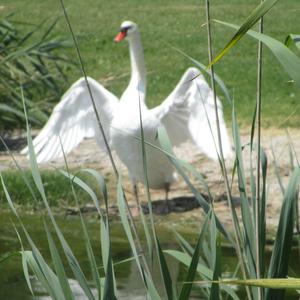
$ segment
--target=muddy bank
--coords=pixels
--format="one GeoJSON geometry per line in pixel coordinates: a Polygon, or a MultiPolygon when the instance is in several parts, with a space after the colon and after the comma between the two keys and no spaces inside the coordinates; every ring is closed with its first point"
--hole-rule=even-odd
{"type": "MultiPolygon", "coordinates": [[[[262,144],[268,158],[267,195],[268,193],[267,212],[267,225],[273,227],[277,225],[278,216],[282,201],[282,191],[275,173],[280,174],[283,187],[286,187],[291,173],[291,164],[289,143],[291,142],[294,155],[294,163],[296,163],[296,156],[300,151],[300,131],[294,129],[289,131],[289,138],[285,130],[273,129],[263,130],[262,140],[262,144]],[[276,159],[276,169],[274,159],[276,159]]],[[[218,163],[210,160],[200,153],[196,147],[190,143],[186,143],[175,149],[175,151],[178,157],[184,159],[195,167],[204,177],[215,202],[214,206],[217,214],[223,222],[230,225],[230,215],[227,203],[225,188],[218,163]]],[[[93,140],[86,140],[67,157],[68,164],[70,168],[93,168],[99,171],[108,178],[108,186],[111,199],[115,199],[116,193],[114,177],[112,173],[111,165],[106,153],[100,150],[93,140]]],[[[171,214],[181,214],[179,219],[184,222],[188,219],[198,220],[202,215],[199,205],[183,180],[179,178],[178,182],[172,185],[169,197],[170,200],[171,214]]],[[[131,206],[135,207],[135,200],[131,191],[131,185],[127,177],[127,171],[118,158],[114,155],[115,160],[119,171],[121,172],[128,200],[131,206]]],[[[24,168],[28,168],[28,162],[26,158],[18,153],[17,148],[18,150],[24,141],[16,138],[16,147],[12,138],[11,145],[15,158],[19,165],[24,168]]],[[[154,208],[159,215],[159,206],[164,204],[165,194],[163,190],[151,190],[151,197],[154,202],[154,208]]],[[[15,167],[14,163],[8,154],[1,152],[0,159],[0,170],[6,170],[15,167]]],[[[249,150],[246,146],[243,154],[248,186],[249,188],[250,161],[249,150]]],[[[42,169],[53,168],[64,168],[64,163],[61,158],[46,165],[41,166],[42,169]]],[[[193,183],[204,196],[207,197],[207,193],[201,184],[195,178],[191,177],[193,183]]],[[[236,180],[234,180],[232,190],[237,206],[239,202],[239,195],[236,180]]],[[[226,162],[228,173],[231,177],[234,160],[229,160],[226,162]]],[[[242,134],[242,142],[245,146],[249,141],[249,134],[244,131],[242,134]]],[[[142,202],[146,203],[145,193],[141,185],[139,191],[140,197],[142,202]]],[[[148,208],[144,204],[146,213],[148,208]]]]}

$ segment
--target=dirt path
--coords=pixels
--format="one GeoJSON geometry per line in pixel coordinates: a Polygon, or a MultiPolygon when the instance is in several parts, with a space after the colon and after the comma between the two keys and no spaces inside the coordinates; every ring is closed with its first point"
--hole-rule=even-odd
{"type": "MultiPolygon", "coordinates": [[[[268,158],[268,164],[267,191],[268,195],[267,210],[267,216],[268,224],[272,227],[276,226],[280,207],[282,202],[282,193],[276,177],[274,163],[273,150],[275,155],[278,167],[278,171],[281,176],[283,186],[287,186],[290,174],[290,158],[288,145],[289,141],[287,134],[284,130],[274,129],[263,130],[262,144],[268,158]]],[[[226,223],[230,223],[230,216],[225,194],[225,188],[221,176],[219,164],[208,159],[199,153],[196,147],[189,143],[185,143],[179,148],[175,150],[177,156],[184,159],[193,165],[200,172],[206,177],[206,181],[216,202],[215,207],[217,213],[221,219],[226,223]],[[224,201],[216,201],[222,199],[224,201]]],[[[109,188],[111,196],[114,197],[115,193],[115,183],[111,169],[110,163],[105,152],[99,150],[96,144],[93,140],[86,140],[68,156],[68,163],[70,168],[85,168],[90,167],[101,171],[109,180],[109,188]]],[[[201,217],[200,209],[195,207],[196,205],[191,193],[183,180],[179,177],[179,181],[171,187],[170,198],[172,199],[171,204],[174,212],[182,212],[180,215],[176,214],[176,222],[182,222],[186,224],[187,220],[191,221],[196,220],[201,217]],[[183,211],[195,208],[187,213],[183,211]],[[177,203],[185,203],[182,205],[177,203]]],[[[125,188],[128,192],[128,198],[131,204],[134,205],[130,182],[128,182],[126,169],[120,162],[118,158],[115,156],[117,166],[123,177],[125,188]]],[[[296,154],[300,153],[300,131],[294,129],[289,131],[292,143],[296,154]]],[[[8,155],[2,154],[0,157],[0,170],[6,170],[14,167],[14,164],[8,155]]],[[[247,181],[249,186],[249,176],[250,170],[248,146],[244,152],[244,164],[247,175],[247,181]]],[[[20,166],[28,169],[28,163],[25,157],[15,152],[15,157],[20,166]]],[[[151,190],[151,196],[153,201],[164,199],[164,191],[151,190]]],[[[64,167],[64,161],[60,159],[41,168],[64,167]]],[[[233,194],[237,200],[239,195],[236,182],[233,182],[233,194]]],[[[192,181],[199,189],[204,194],[206,194],[202,186],[193,177],[192,181]]],[[[242,143],[247,144],[249,140],[249,134],[242,133],[242,143]]],[[[233,161],[227,161],[228,174],[232,174],[233,161]]],[[[142,186],[140,188],[141,200],[145,202],[145,197],[142,186]]]]}

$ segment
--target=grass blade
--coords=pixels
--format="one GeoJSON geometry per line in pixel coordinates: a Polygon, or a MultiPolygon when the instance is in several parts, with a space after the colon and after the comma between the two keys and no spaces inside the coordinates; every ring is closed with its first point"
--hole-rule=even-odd
{"type": "MultiPolygon", "coordinates": [[[[214,271],[213,272],[213,279],[214,281],[219,279],[220,273],[220,242],[216,228],[216,223],[215,216],[214,212],[212,212],[210,220],[210,225],[211,253],[211,265],[214,271]]],[[[219,284],[214,282],[213,282],[211,286],[210,293],[210,299],[212,300],[216,300],[220,299],[220,293],[219,284]]]]}
{"type": "Polygon", "coordinates": [[[161,300],[161,298],[158,293],[153,283],[152,278],[150,278],[146,273],[145,277],[147,285],[147,297],[148,295],[147,299],[156,300],[161,300]]]}
{"type": "MultiPolygon", "coordinates": [[[[288,75],[291,77],[298,86],[300,86],[300,58],[294,54],[291,50],[282,43],[275,39],[267,35],[259,33],[250,29],[247,34],[256,39],[260,41],[269,48],[283,67],[288,75]]],[[[239,28],[239,26],[229,23],[217,20],[213,20],[220,24],[225,25],[232,28],[239,28]]]]}
{"type": "Polygon", "coordinates": [[[167,294],[168,299],[171,300],[175,299],[175,297],[173,291],[173,286],[172,279],[170,275],[169,269],[166,262],[163,251],[162,251],[160,243],[156,235],[157,250],[158,252],[160,266],[165,287],[167,294]]]}
{"type": "MultiPolygon", "coordinates": [[[[192,257],[189,255],[180,251],[176,250],[164,250],[164,253],[166,253],[173,257],[177,260],[183,264],[188,267],[191,265],[192,257]]],[[[205,266],[198,263],[197,268],[197,272],[209,280],[212,280],[213,276],[213,272],[208,268],[205,266]]]]}
{"type": "Polygon", "coordinates": [[[207,214],[200,232],[198,239],[192,258],[191,258],[185,282],[189,282],[186,284],[184,284],[182,288],[179,296],[179,300],[182,300],[189,299],[190,294],[192,289],[192,283],[194,280],[198,266],[200,252],[200,248],[203,242],[205,234],[206,234],[208,226],[209,220],[211,217],[211,212],[207,214]]]}
{"type": "Polygon", "coordinates": [[[44,226],[47,236],[47,238],[51,255],[55,270],[58,277],[58,279],[62,288],[63,294],[64,292],[65,299],[74,299],[68,280],[67,276],[56,246],[54,242],[51,234],[47,224],[48,223],[44,222],[44,226]]]}
{"type": "Polygon", "coordinates": [[[115,286],[116,286],[112,259],[111,254],[111,245],[109,233],[108,229],[108,225],[106,222],[106,225],[103,219],[101,221],[101,247],[102,259],[106,276],[105,279],[104,284],[103,299],[116,299],[115,292],[115,286]]]}
{"type": "Polygon", "coordinates": [[[82,172],[85,172],[93,176],[96,180],[100,188],[100,190],[104,198],[106,208],[107,206],[108,208],[108,195],[107,188],[104,177],[100,173],[93,169],[83,169],[82,172]]]}
{"type": "MultiPolygon", "coordinates": [[[[287,188],[285,192],[283,203],[281,210],[277,233],[275,241],[271,259],[268,274],[268,278],[283,278],[287,276],[288,264],[290,254],[291,250],[293,233],[293,226],[294,222],[293,213],[294,203],[298,198],[298,187],[300,179],[300,169],[298,166],[292,174],[287,188]]],[[[283,299],[284,291],[274,293],[273,290],[268,289],[266,295],[266,299],[283,299]]]]}
{"type": "MultiPolygon", "coordinates": [[[[300,287],[300,279],[298,278],[281,278],[273,279],[265,278],[263,279],[257,279],[237,280],[226,280],[216,281],[220,284],[226,284],[233,285],[231,284],[242,285],[253,286],[266,288],[279,289],[299,289],[300,287]]],[[[277,298],[271,298],[274,299],[279,299],[277,298]]]]}
{"type": "Polygon", "coordinates": [[[40,257],[35,256],[34,252],[30,251],[22,251],[22,258],[24,262],[23,264],[30,266],[30,267],[41,283],[43,287],[47,290],[52,299],[65,299],[64,295],[62,291],[58,280],[56,276],[53,272],[48,266],[44,260],[40,257]]]}
{"type": "Polygon", "coordinates": [[[136,246],[134,240],[130,227],[130,225],[127,216],[126,209],[126,205],[124,197],[124,192],[122,188],[122,182],[120,177],[118,182],[117,189],[117,195],[118,207],[122,224],[122,225],[124,229],[128,240],[132,251],[135,258],[136,263],[141,274],[142,279],[145,283],[144,271],[140,261],[136,246]]]}
{"type": "Polygon", "coordinates": [[[41,196],[44,204],[47,210],[47,212],[54,227],[70,266],[79,284],[82,288],[89,300],[94,300],[94,297],[82,270],[70,247],[65,239],[56,222],[46,198],[46,196],[41,177],[38,167],[35,154],[32,140],[28,123],[24,100],[23,101],[24,109],[24,113],[26,117],[27,127],[27,135],[29,155],[31,170],[32,174],[35,184],[38,189],[41,196]]]}
{"type": "Polygon", "coordinates": [[[75,183],[79,186],[85,191],[89,194],[93,201],[99,215],[102,217],[102,214],[101,209],[99,204],[98,199],[94,191],[82,180],[76,176],[69,173],[63,170],[60,170],[60,173],[66,177],[71,179],[71,181],[75,183]]]}
{"type": "MultiPolygon", "coordinates": [[[[173,293],[173,284],[167,264],[157,236],[153,217],[151,197],[149,189],[148,175],[147,168],[147,157],[144,133],[143,123],[140,97],[139,100],[139,113],[140,123],[141,145],[141,149],[143,161],[144,181],[144,185],[146,190],[148,205],[151,224],[152,231],[155,243],[158,259],[160,271],[163,280],[164,286],[166,293],[168,299],[171,300],[175,299],[175,286],[174,289],[174,296],[173,293]]],[[[149,232],[148,225],[144,217],[143,212],[141,208],[140,204],[138,202],[142,221],[144,228],[145,233],[151,261],[153,260],[152,255],[152,241],[149,232]]]]}
{"type": "Polygon", "coordinates": [[[117,299],[114,292],[115,291],[114,276],[112,260],[111,253],[110,244],[108,244],[108,257],[106,271],[106,275],[104,288],[104,292],[103,299],[106,300],[117,300],[117,299]]]}
{"type": "MultiPolygon", "coordinates": [[[[79,211],[80,218],[82,230],[83,230],[85,245],[89,261],[94,282],[96,286],[98,294],[98,300],[102,299],[102,291],[100,274],[99,274],[94,253],[88,233],[86,225],[79,206],[79,200],[75,191],[73,181],[70,174],[64,150],[62,145],[61,143],[61,147],[63,152],[65,163],[67,169],[67,173],[69,181],[73,194],[75,201],[79,211]]],[[[101,177],[95,171],[95,173],[91,171],[90,172],[86,171],[91,174],[95,176],[95,178],[100,180],[101,181],[102,180],[97,177],[101,177]]],[[[113,281],[112,286],[113,287],[111,295],[109,296],[114,296],[114,283],[113,281]]],[[[106,186],[105,187],[105,182],[100,182],[104,184],[104,186],[100,186],[105,190],[106,186]]],[[[104,245],[108,245],[109,248],[110,246],[110,241],[104,245]]],[[[102,222],[103,221],[103,217],[102,216],[101,221],[102,222]]],[[[110,279],[110,277],[106,277],[106,279],[110,279]]],[[[100,216],[101,218],[101,213],[100,216]]]]}
{"type": "Polygon", "coordinates": [[[266,215],[267,187],[267,169],[268,163],[267,156],[264,150],[261,147],[260,151],[260,155],[261,159],[260,159],[262,174],[262,191],[261,195],[259,212],[260,226],[259,231],[261,232],[259,233],[260,239],[260,250],[259,248],[260,254],[260,266],[261,274],[264,274],[265,266],[265,256],[266,234],[266,215]]]}
{"type": "Polygon", "coordinates": [[[208,68],[209,68],[217,62],[243,37],[251,27],[274,6],[278,0],[266,0],[263,2],[255,8],[243,23],[240,27],[236,28],[238,29],[236,33],[235,34],[226,45],[212,61],[209,65],[208,68]]]}

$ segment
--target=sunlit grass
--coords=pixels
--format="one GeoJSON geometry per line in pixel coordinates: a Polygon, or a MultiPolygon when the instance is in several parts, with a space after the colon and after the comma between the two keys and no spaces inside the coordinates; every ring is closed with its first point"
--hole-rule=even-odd
{"type": "MultiPolygon", "coordinates": [[[[204,3],[199,3],[192,0],[186,1],[154,1],[142,2],[134,0],[127,0],[119,3],[72,0],[65,3],[77,36],[88,74],[103,83],[119,97],[129,81],[130,69],[127,44],[114,44],[113,39],[117,32],[121,23],[125,19],[131,19],[139,24],[142,36],[148,73],[148,83],[147,100],[151,107],[161,102],[168,95],[179,80],[184,71],[191,63],[181,55],[169,47],[170,45],[180,49],[201,62],[207,65],[206,34],[206,27],[201,27],[205,19],[204,3]]],[[[256,66],[253,62],[256,56],[256,46],[251,39],[246,37],[216,68],[216,72],[220,75],[234,96],[240,124],[249,125],[251,121],[255,99],[256,66]]],[[[266,50],[264,54],[264,71],[263,98],[263,126],[299,126],[299,90],[286,83],[290,78],[285,74],[270,52],[266,50]]],[[[298,21],[298,0],[285,0],[278,3],[268,14],[265,19],[266,33],[282,41],[290,33],[300,32],[300,25],[298,21]]],[[[36,3],[30,0],[18,1],[3,1],[4,8],[0,11],[2,15],[17,10],[15,20],[37,23],[44,19],[62,15],[58,1],[44,1],[36,3]]],[[[253,0],[249,1],[228,0],[230,1],[214,1],[213,5],[212,18],[218,19],[239,25],[258,2],[253,0]]],[[[221,49],[234,32],[230,29],[213,23],[213,46],[215,54],[221,49]]],[[[70,36],[63,16],[55,29],[58,36],[70,36]]],[[[70,74],[70,83],[82,75],[78,69],[70,74]]],[[[224,101],[227,120],[230,120],[231,110],[230,106],[224,101]]],[[[75,48],[67,51],[70,56],[75,58],[75,48]]]]}
{"type": "MultiPolygon", "coordinates": [[[[72,191],[66,178],[56,170],[46,170],[41,172],[41,174],[46,190],[48,200],[50,205],[55,207],[59,210],[63,207],[74,207],[74,198],[72,194],[72,191]]],[[[24,206],[29,210],[36,208],[37,209],[41,207],[41,205],[33,201],[30,192],[18,170],[10,170],[2,172],[2,175],[6,183],[7,187],[11,192],[11,196],[15,204],[24,206]]],[[[79,173],[78,176],[87,182],[87,183],[96,193],[100,198],[101,195],[96,182],[83,173],[79,173]]],[[[90,200],[88,194],[76,187],[81,206],[85,206],[90,200]]],[[[3,189],[0,189],[0,207],[5,208],[7,205],[3,189]]],[[[25,174],[31,184],[34,184],[31,173],[28,169],[25,174]]],[[[72,173],[76,174],[75,169],[72,173]]],[[[37,193],[36,189],[33,190],[37,193]]]]}

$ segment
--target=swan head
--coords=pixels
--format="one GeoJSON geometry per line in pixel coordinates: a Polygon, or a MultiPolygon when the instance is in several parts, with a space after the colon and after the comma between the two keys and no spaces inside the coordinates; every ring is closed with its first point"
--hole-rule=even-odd
{"type": "Polygon", "coordinates": [[[124,39],[128,39],[132,36],[138,31],[138,27],[137,24],[131,21],[125,21],[121,24],[120,31],[117,36],[116,36],[114,40],[115,42],[119,42],[124,39]]]}

